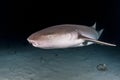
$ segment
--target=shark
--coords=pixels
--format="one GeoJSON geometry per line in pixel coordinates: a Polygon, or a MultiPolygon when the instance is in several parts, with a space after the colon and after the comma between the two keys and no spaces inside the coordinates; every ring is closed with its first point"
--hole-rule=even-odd
{"type": "Polygon", "coordinates": [[[27,40],[30,44],[33,44],[31,45],[38,48],[47,49],[54,49],[63,48],[78,47],[88,46],[89,45],[97,43],[95,44],[97,44],[109,46],[115,46],[117,45],[105,42],[98,40],[103,32],[104,29],[102,29],[98,31],[96,29],[96,23],[95,23],[91,26],[82,25],[72,24],[62,24],[51,26],[47,28],[45,28],[36,32],[35,32],[28,37],[27,40]]]}

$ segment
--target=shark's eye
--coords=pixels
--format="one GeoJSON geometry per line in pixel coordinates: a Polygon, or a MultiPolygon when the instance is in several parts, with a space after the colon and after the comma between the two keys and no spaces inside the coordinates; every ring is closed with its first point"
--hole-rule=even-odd
{"type": "Polygon", "coordinates": [[[85,41],[82,43],[85,47],[88,43],[88,41],[85,41]]]}

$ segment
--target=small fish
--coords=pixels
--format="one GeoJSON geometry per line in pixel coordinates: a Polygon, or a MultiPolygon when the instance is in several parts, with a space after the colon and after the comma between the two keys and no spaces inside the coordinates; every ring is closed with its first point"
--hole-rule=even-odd
{"type": "Polygon", "coordinates": [[[52,26],[41,30],[34,33],[30,35],[27,39],[28,42],[30,43],[35,47],[46,49],[51,49],[62,48],[77,47],[90,45],[95,43],[103,45],[113,46],[117,46],[114,44],[103,42],[98,40],[103,31],[103,29],[99,30],[101,31],[96,31],[96,22],[93,26],[89,27],[84,25],[68,24],[64,24],[52,26]]]}

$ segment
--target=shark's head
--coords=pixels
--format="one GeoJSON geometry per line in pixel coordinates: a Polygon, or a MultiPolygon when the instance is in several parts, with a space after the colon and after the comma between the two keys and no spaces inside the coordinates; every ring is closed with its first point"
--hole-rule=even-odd
{"type": "Polygon", "coordinates": [[[50,38],[47,36],[39,36],[39,37],[31,35],[31,37],[30,35],[27,39],[27,41],[35,47],[41,48],[45,48],[50,47],[49,45],[50,43],[49,42],[50,38]]]}
{"type": "Polygon", "coordinates": [[[50,41],[52,40],[52,36],[50,35],[40,35],[38,36],[32,35],[28,37],[27,40],[27,41],[35,47],[42,48],[47,48],[51,47],[51,42],[50,41]]]}

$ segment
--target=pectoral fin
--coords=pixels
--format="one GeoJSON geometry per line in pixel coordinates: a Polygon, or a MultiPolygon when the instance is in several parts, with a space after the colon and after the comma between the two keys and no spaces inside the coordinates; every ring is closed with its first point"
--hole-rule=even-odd
{"type": "Polygon", "coordinates": [[[88,38],[82,38],[87,41],[96,43],[97,44],[105,45],[112,46],[117,46],[114,44],[108,43],[97,40],[88,38]]]}
{"type": "Polygon", "coordinates": [[[110,46],[115,46],[117,45],[113,44],[101,41],[94,39],[89,38],[84,36],[80,34],[78,35],[78,39],[83,39],[84,41],[84,45],[89,45],[86,43],[91,42],[98,44],[110,46]]]}

